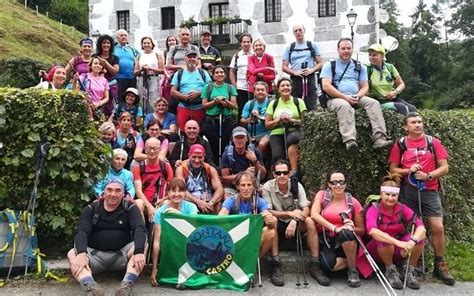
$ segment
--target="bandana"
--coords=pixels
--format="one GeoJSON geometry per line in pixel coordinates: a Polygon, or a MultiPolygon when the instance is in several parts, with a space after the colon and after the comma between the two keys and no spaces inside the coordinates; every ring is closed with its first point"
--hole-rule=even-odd
{"type": "Polygon", "coordinates": [[[381,192],[389,193],[394,194],[399,194],[400,190],[401,189],[397,187],[387,186],[381,186],[380,189],[381,192]]]}

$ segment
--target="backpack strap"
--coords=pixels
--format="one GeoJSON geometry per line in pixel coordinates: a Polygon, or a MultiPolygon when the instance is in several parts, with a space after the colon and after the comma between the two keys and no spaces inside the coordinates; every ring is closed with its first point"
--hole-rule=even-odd
{"type": "Polygon", "coordinates": [[[368,75],[369,88],[370,88],[372,83],[371,78],[371,77],[373,73],[373,67],[370,63],[369,65],[366,65],[367,69],[368,75]]]}
{"type": "Polygon", "coordinates": [[[249,113],[251,114],[255,105],[255,100],[257,99],[253,98],[255,99],[251,99],[250,102],[249,109],[249,113]]]}
{"type": "Polygon", "coordinates": [[[295,50],[296,42],[292,42],[290,45],[289,54],[289,60],[288,60],[291,65],[291,56],[293,51],[295,50]]]}
{"type": "Polygon", "coordinates": [[[91,204],[88,206],[92,208],[93,212],[92,226],[97,224],[100,217],[99,208],[100,210],[100,202],[102,199],[103,198],[95,200],[92,204],[91,204]]]}
{"type": "Polygon", "coordinates": [[[316,56],[316,54],[315,49],[314,49],[311,41],[306,41],[307,47],[310,51],[312,59],[314,60],[316,56]]]}
{"type": "Polygon", "coordinates": [[[345,193],[346,204],[348,205],[349,209],[352,214],[352,217],[354,220],[355,216],[355,211],[354,207],[353,196],[348,192],[345,193]]]}
{"type": "Polygon", "coordinates": [[[237,196],[237,194],[235,194],[230,197],[231,198],[235,199],[234,200],[234,205],[232,210],[230,214],[239,214],[240,212],[240,200],[237,196]]]}
{"type": "Polygon", "coordinates": [[[165,180],[166,182],[168,179],[168,175],[166,167],[166,162],[160,159],[159,162],[161,174],[165,180]]]}
{"type": "Polygon", "coordinates": [[[299,117],[301,117],[300,104],[299,99],[295,97],[293,97],[293,101],[295,105],[297,108],[298,113],[299,117]]]}
{"type": "Polygon", "coordinates": [[[180,89],[180,84],[183,73],[183,69],[179,69],[177,73],[178,77],[177,75],[177,83],[178,81],[177,88],[178,92],[180,89]]]}
{"type": "Polygon", "coordinates": [[[206,81],[206,75],[204,71],[205,70],[203,70],[200,68],[198,68],[199,74],[200,74],[202,79],[205,84],[206,81]]]}
{"type": "Polygon", "coordinates": [[[233,164],[235,163],[235,160],[233,156],[233,152],[234,148],[232,144],[230,144],[226,146],[224,153],[227,155],[229,163],[230,169],[232,171],[233,164]]]}
{"type": "Polygon", "coordinates": [[[234,71],[237,72],[238,70],[238,66],[237,62],[239,58],[239,54],[240,50],[238,51],[234,54],[235,58],[234,63],[234,71]]]}
{"type": "Polygon", "coordinates": [[[324,198],[322,202],[321,203],[321,212],[329,205],[332,200],[332,195],[330,190],[325,190],[324,193],[324,198]]]}

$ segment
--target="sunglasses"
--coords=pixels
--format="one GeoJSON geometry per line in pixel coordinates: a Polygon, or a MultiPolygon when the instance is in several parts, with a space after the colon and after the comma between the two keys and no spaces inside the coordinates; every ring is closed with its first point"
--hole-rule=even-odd
{"type": "Polygon", "coordinates": [[[333,180],[328,182],[331,183],[329,184],[336,186],[338,184],[342,185],[340,186],[346,185],[346,181],[344,180],[333,180]]]}
{"type": "Polygon", "coordinates": [[[289,171],[274,171],[274,174],[280,176],[284,175],[288,175],[289,173],[289,171]]]}

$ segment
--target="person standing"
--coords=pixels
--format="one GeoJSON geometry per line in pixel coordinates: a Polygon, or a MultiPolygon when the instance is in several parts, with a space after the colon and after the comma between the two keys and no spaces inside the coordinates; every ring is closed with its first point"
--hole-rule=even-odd
{"type": "Polygon", "coordinates": [[[347,151],[354,151],[358,149],[358,145],[356,141],[355,112],[354,107],[361,107],[365,109],[370,121],[372,128],[372,132],[373,148],[388,148],[393,142],[386,139],[386,128],[385,123],[380,105],[378,101],[367,96],[368,87],[367,69],[357,61],[352,59],[353,49],[353,44],[351,39],[347,38],[342,38],[337,43],[339,57],[334,62],[329,61],[325,63],[321,72],[322,84],[323,90],[332,98],[327,101],[327,107],[329,111],[337,111],[340,132],[347,151]]]}
{"type": "Polygon", "coordinates": [[[201,44],[199,48],[201,59],[202,68],[207,71],[212,75],[214,67],[215,66],[221,63],[221,55],[218,49],[212,46],[211,47],[212,35],[209,31],[205,31],[201,33],[201,44]]]}
{"type": "Polygon", "coordinates": [[[125,29],[121,29],[116,32],[116,37],[118,44],[114,48],[114,53],[119,59],[119,70],[116,75],[116,77],[118,88],[118,97],[121,103],[124,101],[125,95],[125,91],[130,87],[137,88],[136,79],[134,73],[135,64],[135,60],[139,53],[135,48],[128,44],[128,33],[125,29]]]}
{"type": "Polygon", "coordinates": [[[248,58],[252,52],[251,53],[252,36],[248,33],[244,33],[239,36],[239,41],[241,49],[236,53],[233,56],[229,66],[230,70],[229,77],[231,83],[237,90],[238,118],[240,118],[242,113],[243,108],[249,97],[248,88],[247,76],[248,58]]]}
{"type": "Polygon", "coordinates": [[[316,90],[316,77],[315,73],[321,69],[323,64],[320,54],[320,50],[316,43],[309,41],[305,41],[305,27],[302,25],[295,25],[293,28],[293,33],[297,41],[292,43],[285,49],[283,56],[282,71],[290,75],[293,87],[292,96],[299,98],[303,98],[308,111],[314,110],[316,105],[316,99],[317,95],[316,90]]]}
{"type": "Polygon", "coordinates": [[[443,222],[443,212],[441,198],[438,190],[440,186],[439,178],[448,174],[448,154],[440,140],[425,134],[423,128],[423,118],[419,113],[413,112],[406,115],[404,119],[403,126],[407,132],[407,136],[399,140],[397,144],[393,145],[389,158],[389,163],[390,173],[397,173],[405,177],[402,184],[401,193],[404,202],[418,215],[426,218],[427,224],[431,231],[431,241],[435,257],[433,275],[437,278],[441,279],[446,285],[454,285],[455,279],[450,273],[444,258],[446,243],[443,222]],[[422,184],[426,185],[424,189],[419,188],[422,184]]]}

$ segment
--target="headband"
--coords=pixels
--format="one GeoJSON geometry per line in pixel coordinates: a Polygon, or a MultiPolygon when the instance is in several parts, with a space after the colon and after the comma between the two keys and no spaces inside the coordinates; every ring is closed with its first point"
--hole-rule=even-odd
{"type": "Polygon", "coordinates": [[[399,194],[400,190],[401,189],[397,187],[387,186],[381,186],[380,189],[381,192],[396,194],[399,194]]]}

